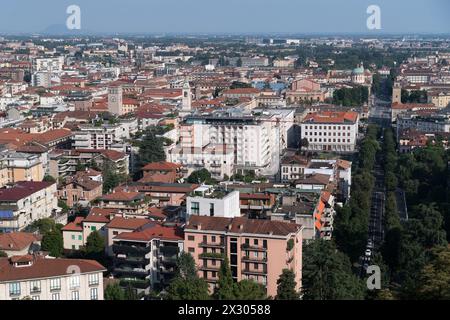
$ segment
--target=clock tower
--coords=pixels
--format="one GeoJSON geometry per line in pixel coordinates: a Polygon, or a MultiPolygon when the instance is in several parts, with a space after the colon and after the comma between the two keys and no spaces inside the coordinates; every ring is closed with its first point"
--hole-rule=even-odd
{"type": "Polygon", "coordinates": [[[108,88],[108,111],[113,114],[116,115],[122,115],[123,113],[123,104],[122,100],[123,92],[122,87],[118,86],[112,86],[108,88]]]}

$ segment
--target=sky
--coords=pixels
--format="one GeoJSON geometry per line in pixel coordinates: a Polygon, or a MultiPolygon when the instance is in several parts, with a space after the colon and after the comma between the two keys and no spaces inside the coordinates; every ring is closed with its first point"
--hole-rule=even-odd
{"type": "Polygon", "coordinates": [[[325,33],[329,34],[348,33],[397,33],[401,34],[428,33],[450,33],[450,0],[12,0],[0,0],[0,33],[39,33],[65,29],[67,15],[66,10],[69,5],[78,5],[81,10],[81,33],[257,33],[289,33],[310,34],[325,33]],[[381,30],[369,30],[365,22],[369,16],[366,11],[369,5],[378,5],[381,10],[381,30]]]}

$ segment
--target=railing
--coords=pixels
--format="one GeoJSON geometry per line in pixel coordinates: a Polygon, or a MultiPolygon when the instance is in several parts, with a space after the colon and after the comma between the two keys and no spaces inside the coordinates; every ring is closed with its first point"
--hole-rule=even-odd
{"type": "Polygon", "coordinates": [[[250,250],[257,251],[267,251],[267,248],[260,246],[258,246],[246,244],[245,243],[241,245],[241,249],[244,250],[248,250],[252,251],[250,250]]]}
{"type": "Polygon", "coordinates": [[[242,261],[254,263],[267,263],[267,258],[258,258],[254,257],[244,256],[243,258],[242,256],[242,261]]]}
{"type": "Polygon", "coordinates": [[[199,247],[208,247],[223,248],[225,247],[225,243],[219,242],[214,243],[208,242],[201,242],[200,244],[199,242],[199,247]]]}
{"type": "Polygon", "coordinates": [[[149,253],[151,248],[149,247],[144,247],[132,246],[113,244],[112,248],[114,253],[117,254],[123,253],[127,254],[129,253],[142,254],[149,253]]]}
{"type": "Polygon", "coordinates": [[[149,280],[133,279],[120,279],[120,283],[119,281],[120,286],[125,287],[126,287],[130,286],[135,288],[144,289],[148,288],[151,284],[149,280]]]}

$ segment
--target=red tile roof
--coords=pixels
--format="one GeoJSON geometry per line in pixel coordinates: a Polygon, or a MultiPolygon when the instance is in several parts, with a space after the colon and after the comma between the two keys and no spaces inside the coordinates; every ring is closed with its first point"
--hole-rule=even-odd
{"type": "Polygon", "coordinates": [[[24,249],[30,246],[34,242],[41,240],[41,236],[30,233],[22,232],[14,232],[12,233],[6,233],[0,234],[0,250],[7,251],[19,251],[24,249]]]}
{"type": "Polygon", "coordinates": [[[250,219],[242,217],[234,218],[228,218],[204,216],[191,216],[185,228],[185,232],[192,230],[197,230],[198,225],[202,231],[206,231],[229,232],[243,234],[258,234],[267,236],[271,235],[280,236],[287,236],[292,233],[296,233],[301,227],[301,225],[292,223],[268,220],[250,219]]]}
{"type": "Polygon", "coordinates": [[[157,162],[149,163],[142,168],[143,171],[174,171],[182,167],[181,166],[181,165],[177,163],[173,163],[164,161],[159,161],[161,162],[157,162]]]}
{"type": "Polygon", "coordinates": [[[117,235],[114,239],[121,240],[144,241],[149,241],[153,239],[180,241],[184,239],[184,235],[182,230],[178,226],[170,227],[161,225],[157,223],[152,223],[152,225],[146,226],[141,230],[136,230],[132,232],[128,232],[117,235]]]}
{"type": "Polygon", "coordinates": [[[121,229],[134,230],[150,222],[151,221],[147,219],[137,218],[130,218],[116,217],[110,221],[107,225],[107,228],[121,229]]]}
{"type": "Polygon", "coordinates": [[[43,181],[39,182],[31,181],[19,181],[11,188],[6,188],[0,189],[0,201],[17,201],[26,197],[43,189],[47,188],[56,183],[43,181]]]}
{"type": "Polygon", "coordinates": [[[82,217],[76,217],[74,221],[69,223],[62,228],[61,230],[64,231],[72,231],[81,232],[83,231],[82,224],[83,220],[84,222],[84,218],[82,217]]]}
{"type": "MultiPolygon", "coordinates": [[[[0,258],[0,282],[7,281],[12,281],[43,278],[63,276],[67,275],[70,270],[70,267],[77,266],[78,270],[82,273],[102,272],[106,271],[106,268],[96,261],[92,260],[78,259],[48,259],[38,256],[34,256],[32,262],[32,266],[15,267],[8,258],[0,258]]],[[[30,260],[29,255],[25,259],[30,260]]],[[[14,258],[13,261],[17,261],[18,258],[14,258]]]]}

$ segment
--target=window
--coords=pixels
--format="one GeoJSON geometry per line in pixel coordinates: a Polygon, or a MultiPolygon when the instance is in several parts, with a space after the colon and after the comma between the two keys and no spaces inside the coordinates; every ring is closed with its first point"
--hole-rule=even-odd
{"type": "Polygon", "coordinates": [[[72,300],[79,300],[79,291],[72,291],[72,300]]]}
{"type": "Polygon", "coordinates": [[[98,273],[94,274],[89,274],[88,277],[88,284],[91,285],[98,285],[99,283],[99,277],[98,273]]]}
{"type": "Polygon", "coordinates": [[[9,283],[9,295],[12,296],[17,296],[21,294],[21,289],[20,282],[9,283]]]}
{"type": "Polygon", "coordinates": [[[90,291],[90,299],[93,300],[98,300],[98,289],[96,288],[91,288],[90,291]]]}
{"type": "Polygon", "coordinates": [[[30,286],[30,293],[37,293],[41,292],[41,282],[39,281],[31,281],[30,286]]]}
{"type": "Polygon", "coordinates": [[[195,239],[195,237],[191,235],[189,236],[188,237],[189,242],[190,241],[194,241],[195,239]]]}
{"type": "Polygon", "coordinates": [[[257,246],[258,244],[258,239],[254,239],[254,245],[257,246]]]}
{"type": "Polygon", "coordinates": [[[263,240],[263,248],[267,249],[267,240],[263,240]]]}
{"type": "Polygon", "coordinates": [[[80,279],[79,275],[72,275],[74,276],[70,276],[70,287],[71,289],[78,288],[80,285],[80,279]]]}
{"type": "Polygon", "coordinates": [[[191,247],[189,247],[188,250],[188,252],[193,253],[195,252],[195,248],[191,247]]]}
{"type": "Polygon", "coordinates": [[[76,248],[76,246],[74,245],[72,245],[72,250],[75,250],[76,248]]]}
{"type": "Polygon", "coordinates": [[[52,296],[52,300],[60,300],[60,293],[53,293],[52,296]]]}
{"type": "Polygon", "coordinates": [[[211,240],[214,244],[216,241],[216,236],[211,236],[211,240]]]}
{"type": "Polygon", "coordinates": [[[97,230],[96,226],[91,226],[91,231],[96,231],[97,230]]]}
{"type": "Polygon", "coordinates": [[[61,282],[60,278],[55,278],[50,280],[50,290],[60,290],[61,288],[61,282]]]}
{"type": "Polygon", "coordinates": [[[82,235],[79,235],[78,237],[78,241],[79,239],[81,242],[82,238],[82,235]]]}
{"type": "Polygon", "coordinates": [[[214,216],[214,203],[210,203],[210,216],[214,216]]]}
{"type": "Polygon", "coordinates": [[[71,236],[72,240],[75,240],[75,235],[73,235],[71,236]]]}
{"type": "Polygon", "coordinates": [[[40,300],[40,296],[32,296],[32,300],[40,300]]]}
{"type": "Polygon", "coordinates": [[[194,214],[199,214],[199,202],[191,202],[191,213],[194,214]]]}

